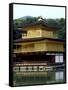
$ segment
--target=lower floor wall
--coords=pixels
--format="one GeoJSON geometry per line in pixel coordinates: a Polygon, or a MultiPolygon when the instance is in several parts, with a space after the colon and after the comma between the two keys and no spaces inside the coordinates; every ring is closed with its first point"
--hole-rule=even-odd
{"type": "Polygon", "coordinates": [[[65,63],[64,54],[62,53],[48,53],[44,54],[26,54],[24,55],[20,54],[18,55],[17,53],[13,59],[13,63],[17,64],[21,64],[24,65],[22,64],[27,65],[25,64],[29,65],[33,65],[31,64],[36,65],[36,64],[39,65],[47,65],[56,64],[60,64],[65,63]]]}
{"type": "Polygon", "coordinates": [[[13,67],[14,65],[13,70],[15,72],[20,72],[25,71],[23,72],[28,71],[47,71],[52,70],[56,68],[60,68],[64,67],[65,63],[64,65],[65,62],[64,55],[63,53],[48,53],[44,54],[36,54],[28,55],[30,54],[24,55],[16,55],[15,59],[14,57],[13,67]]]}
{"type": "Polygon", "coordinates": [[[21,71],[19,72],[24,71],[41,71],[52,70],[52,67],[40,66],[20,66],[22,67],[18,66],[16,67],[14,67],[13,70],[17,72],[18,70],[18,72],[21,71]]]}
{"type": "Polygon", "coordinates": [[[50,66],[24,66],[26,65],[22,66],[14,66],[13,69],[14,72],[20,72],[25,71],[23,72],[28,71],[49,71],[59,69],[63,69],[65,65],[66,64],[60,64],[62,65],[50,66]]]}

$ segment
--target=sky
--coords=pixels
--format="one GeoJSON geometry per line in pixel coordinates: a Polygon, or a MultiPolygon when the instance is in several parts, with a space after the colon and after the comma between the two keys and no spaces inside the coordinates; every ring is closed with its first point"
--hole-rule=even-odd
{"type": "Polygon", "coordinates": [[[26,5],[14,4],[13,9],[13,19],[22,18],[20,17],[27,16],[31,16],[35,17],[42,16],[44,18],[55,18],[53,19],[60,18],[65,18],[65,7],[59,7],[45,6],[40,6],[26,5]]]}

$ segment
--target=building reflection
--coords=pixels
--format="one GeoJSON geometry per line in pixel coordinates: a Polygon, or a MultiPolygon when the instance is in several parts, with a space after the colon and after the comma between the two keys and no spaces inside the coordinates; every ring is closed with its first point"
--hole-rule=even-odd
{"type": "MultiPolygon", "coordinates": [[[[39,72],[41,71],[38,71],[34,70],[36,71],[31,71],[23,72],[25,71],[21,72],[14,72],[14,79],[15,85],[25,85],[29,84],[27,85],[38,84],[46,84],[59,83],[64,83],[65,81],[65,70],[63,69],[59,70],[55,70],[43,71],[39,72]],[[42,72],[42,73],[41,74],[41,72],[42,72]]],[[[35,68],[36,68],[36,67],[35,66],[35,68]]]]}

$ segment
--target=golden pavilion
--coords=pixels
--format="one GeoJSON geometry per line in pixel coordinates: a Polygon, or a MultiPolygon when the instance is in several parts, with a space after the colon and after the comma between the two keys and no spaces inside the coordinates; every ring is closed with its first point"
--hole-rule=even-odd
{"type": "Polygon", "coordinates": [[[22,33],[22,38],[15,40],[14,41],[13,48],[14,46],[13,52],[14,68],[15,71],[43,71],[50,70],[56,67],[59,67],[60,68],[64,66],[65,60],[64,56],[65,50],[64,46],[65,42],[63,39],[59,39],[57,33],[57,29],[55,27],[51,27],[46,24],[48,23],[45,23],[42,19],[38,19],[38,21],[33,23],[22,25],[23,26],[18,29],[21,29],[22,33]]]}

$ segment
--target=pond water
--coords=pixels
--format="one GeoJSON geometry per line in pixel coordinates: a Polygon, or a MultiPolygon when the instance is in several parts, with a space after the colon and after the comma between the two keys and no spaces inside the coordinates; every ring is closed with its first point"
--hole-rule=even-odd
{"type": "Polygon", "coordinates": [[[51,71],[47,71],[43,72],[44,71],[38,72],[40,71],[32,72],[17,72],[19,73],[15,72],[14,71],[13,78],[13,85],[16,86],[27,85],[31,85],[35,84],[33,85],[40,84],[49,84],[60,83],[64,83],[65,81],[65,70],[55,70],[51,71]]]}

